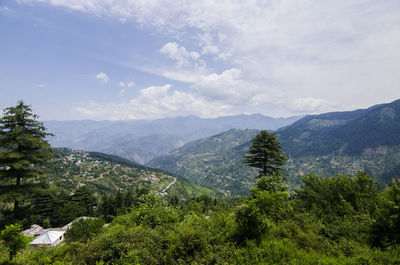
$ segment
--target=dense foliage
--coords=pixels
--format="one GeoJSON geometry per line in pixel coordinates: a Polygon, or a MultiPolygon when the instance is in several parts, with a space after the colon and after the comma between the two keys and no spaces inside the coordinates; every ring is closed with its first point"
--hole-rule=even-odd
{"type": "Polygon", "coordinates": [[[175,204],[153,194],[143,194],[123,213],[113,218],[107,227],[101,227],[102,221],[97,219],[82,220],[74,229],[74,236],[65,243],[53,248],[41,249],[32,249],[15,259],[14,264],[220,264],[399,264],[400,256],[398,210],[400,206],[398,181],[382,190],[374,180],[365,173],[361,172],[354,177],[343,175],[327,178],[311,175],[303,178],[303,183],[297,191],[290,193],[274,181],[265,182],[262,178],[252,190],[251,195],[234,202],[216,201],[206,196],[195,198],[184,204],[175,204]]]}

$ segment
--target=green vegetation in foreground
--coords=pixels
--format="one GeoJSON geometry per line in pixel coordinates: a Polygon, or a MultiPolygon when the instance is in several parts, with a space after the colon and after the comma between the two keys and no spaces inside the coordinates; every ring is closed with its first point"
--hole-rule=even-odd
{"type": "MultiPolygon", "coordinates": [[[[188,204],[175,206],[163,198],[153,194],[142,195],[136,206],[130,208],[129,212],[114,218],[107,227],[98,226],[96,231],[85,230],[83,222],[77,229],[88,231],[90,238],[73,237],[67,242],[53,248],[35,249],[31,248],[18,255],[11,264],[184,264],[399,264],[400,260],[399,214],[400,198],[400,189],[399,182],[393,181],[392,186],[381,190],[378,184],[364,173],[358,173],[355,177],[341,176],[323,178],[313,175],[304,177],[301,187],[294,196],[289,197],[289,193],[279,183],[279,177],[274,181],[266,181],[262,177],[252,190],[251,195],[234,203],[216,202],[206,199],[191,200],[188,204]]],[[[0,264],[8,264],[8,253],[3,249],[0,264]]]]}

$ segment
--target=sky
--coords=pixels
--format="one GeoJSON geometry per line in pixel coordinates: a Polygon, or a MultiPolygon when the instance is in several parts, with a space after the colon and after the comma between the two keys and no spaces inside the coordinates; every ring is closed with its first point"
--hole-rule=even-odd
{"type": "Polygon", "coordinates": [[[400,99],[400,0],[263,0],[239,0],[201,1],[177,0],[0,0],[0,109],[16,105],[18,100],[24,100],[42,120],[106,120],[151,119],[193,115],[206,118],[230,115],[258,113],[274,117],[280,117],[357,109],[400,99]]]}

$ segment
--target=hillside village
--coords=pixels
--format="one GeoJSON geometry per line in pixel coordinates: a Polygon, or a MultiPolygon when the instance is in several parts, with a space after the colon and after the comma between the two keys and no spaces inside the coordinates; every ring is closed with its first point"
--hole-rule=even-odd
{"type": "Polygon", "coordinates": [[[54,157],[47,165],[43,167],[44,173],[44,177],[48,179],[49,183],[71,190],[87,185],[94,188],[100,193],[107,191],[129,190],[133,187],[145,187],[155,192],[163,192],[167,186],[174,182],[175,178],[167,173],[157,172],[138,166],[136,167],[124,165],[117,163],[113,163],[92,155],[88,152],[77,150],[57,149],[54,157]]]}

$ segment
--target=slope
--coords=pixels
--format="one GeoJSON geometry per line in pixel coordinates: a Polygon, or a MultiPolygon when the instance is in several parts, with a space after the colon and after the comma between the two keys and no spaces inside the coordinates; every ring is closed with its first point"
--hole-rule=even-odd
{"type": "Polygon", "coordinates": [[[215,188],[223,192],[234,195],[242,195],[247,194],[250,187],[254,185],[255,181],[256,171],[242,163],[243,156],[247,151],[249,147],[249,142],[254,136],[258,134],[259,130],[245,130],[233,129],[228,131],[214,136],[189,143],[175,150],[167,155],[156,158],[146,165],[161,168],[182,176],[195,183],[215,188]]]}
{"type": "Polygon", "coordinates": [[[222,195],[210,189],[193,184],[184,179],[163,171],[139,165],[126,159],[113,155],[96,152],[77,151],[64,148],[55,149],[55,158],[43,169],[50,184],[60,187],[70,192],[79,187],[86,185],[96,192],[102,194],[110,192],[125,191],[134,191],[138,189],[145,189],[168,197],[171,192],[181,200],[187,200],[191,196],[196,196],[206,194],[215,197],[222,195]],[[177,192],[175,185],[178,186],[181,192],[177,192]]]}
{"type": "MultiPolygon", "coordinates": [[[[372,175],[383,184],[389,184],[393,176],[400,176],[400,99],[391,103],[376,105],[366,109],[344,112],[336,112],[307,116],[286,127],[276,130],[284,151],[288,154],[289,159],[285,169],[288,178],[293,185],[297,184],[301,176],[311,173],[323,175],[347,174],[352,175],[359,170],[363,170],[372,175]]],[[[256,131],[252,134],[242,130],[233,130],[222,134],[187,144],[165,156],[154,159],[149,165],[167,170],[184,176],[197,183],[201,183],[207,186],[229,191],[233,194],[246,194],[250,183],[254,183],[255,171],[242,164],[243,156],[251,145],[250,139],[255,135],[256,131]],[[234,132],[235,138],[226,137],[234,132]],[[242,139],[239,145],[237,139],[242,139]],[[220,138],[219,142],[215,141],[220,138]]]]}

